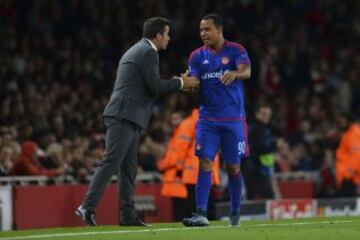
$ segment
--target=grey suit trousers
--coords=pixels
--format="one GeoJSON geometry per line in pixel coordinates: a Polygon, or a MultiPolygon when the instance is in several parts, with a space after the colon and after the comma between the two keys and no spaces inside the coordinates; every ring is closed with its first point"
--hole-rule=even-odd
{"type": "Polygon", "coordinates": [[[104,117],[104,121],[106,129],[106,140],[105,151],[103,159],[96,171],[92,179],[82,205],[84,209],[95,210],[104,191],[111,177],[116,173],[119,181],[119,195],[121,215],[125,214],[128,216],[132,216],[135,212],[134,194],[136,173],[137,173],[138,149],[139,139],[142,129],[134,123],[125,119],[119,120],[112,117],[104,117]]]}

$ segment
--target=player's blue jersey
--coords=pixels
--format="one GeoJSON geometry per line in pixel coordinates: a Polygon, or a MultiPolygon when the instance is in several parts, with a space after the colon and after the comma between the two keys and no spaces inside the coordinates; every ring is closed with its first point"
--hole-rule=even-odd
{"type": "Polygon", "coordinates": [[[217,52],[206,46],[197,49],[192,52],[189,59],[189,64],[190,76],[196,76],[200,81],[200,97],[201,101],[200,106],[200,119],[219,121],[235,121],[245,118],[244,101],[244,90],[243,81],[239,80],[235,80],[228,86],[224,85],[220,80],[221,76],[227,71],[236,71],[239,64],[251,64],[247,53],[244,47],[237,43],[225,41],[223,47],[217,52]]]}

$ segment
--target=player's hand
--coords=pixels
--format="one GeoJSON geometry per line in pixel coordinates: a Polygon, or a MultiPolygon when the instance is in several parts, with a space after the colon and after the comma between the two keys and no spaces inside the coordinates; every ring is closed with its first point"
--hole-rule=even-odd
{"type": "Polygon", "coordinates": [[[236,78],[235,73],[231,71],[228,71],[224,73],[220,80],[221,80],[222,83],[226,85],[230,85],[235,79],[236,78]]]}
{"type": "Polygon", "coordinates": [[[183,79],[183,86],[182,90],[187,91],[191,89],[191,88],[195,88],[199,86],[200,81],[195,77],[190,77],[188,76],[188,72],[183,73],[185,74],[181,74],[181,78],[183,79]]]}
{"type": "MultiPolygon", "coordinates": [[[[186,72],[180,75],[186,75],[187,77],[190,71],[188,69],[185,71],[186,72]]],[[[181,77],[177,76],[172,76],[171,80],[172,79],[177,79],[181,77]]]]}

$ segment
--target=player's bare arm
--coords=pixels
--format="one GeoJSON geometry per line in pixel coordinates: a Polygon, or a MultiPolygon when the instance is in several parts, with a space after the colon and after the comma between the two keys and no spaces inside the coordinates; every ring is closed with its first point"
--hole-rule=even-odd
{"type": "Polygon", "coordinates": [[[221,81],[226,85],[228,85],[232,83],[235,79],[242,80],[246,80],[250,78],[251,74],[251,70],[250,65],[246,64],[239,64],[236,71],[228,71],[222,76],[221,81]]]}

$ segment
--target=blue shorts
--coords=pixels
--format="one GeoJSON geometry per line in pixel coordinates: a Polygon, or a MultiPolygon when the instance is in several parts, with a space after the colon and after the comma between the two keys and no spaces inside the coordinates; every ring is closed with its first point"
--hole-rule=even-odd
{"type": "Polygon", "coordinates": [[[247,136],[248,132],[247,125],[245,120],[238,121],[224,122],[207,121],[199,120],[196,126],[196,143],[195,148],[196,154],[200,159],[205,158],[213,161],[220,148],[221,149],[222,157],[225,162],[231,164],[239,164],[244,156],[248,156],[247,136]]]}

